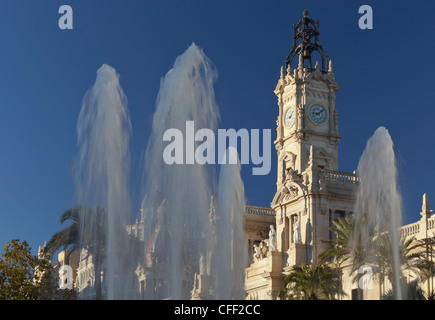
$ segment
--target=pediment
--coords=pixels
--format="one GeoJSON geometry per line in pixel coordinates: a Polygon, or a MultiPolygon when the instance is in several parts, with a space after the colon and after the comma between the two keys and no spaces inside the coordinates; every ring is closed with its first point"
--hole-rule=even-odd
{"type": "Polygon", "coordinates": [[[279,187],[274,197],[271,205],[273,206],[290,202],[291,201],[299,198],[304,195],[304,189],[302,185],[296,182],[292,181],[287,181],[286,183],[279,187]]]}

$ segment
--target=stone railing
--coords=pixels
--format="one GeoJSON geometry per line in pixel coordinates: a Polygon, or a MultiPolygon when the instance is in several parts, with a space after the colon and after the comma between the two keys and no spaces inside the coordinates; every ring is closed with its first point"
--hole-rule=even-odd
{"type": "Polygon", "coordinates": [[[420,231],[420,226],[419,222],[417,222],[407,225],[406,225],[400,228],[400,235],[402,238],[405,237],[414,235],[419,233],[420,231]]]}
{"type": "Polygon", "coordinates": [[[403,226],[400,229],[400,236],[403,237],[413,236],[419,234],[420,232],[424,233],[418,238],[424,238],[424,234],[429,230],[435,229],[435,215],[427,219],[427,224],[423,223],[422,222],[421,220],[417,222],[403,226]],[[423,230],[426,226],[427,230],[423,230]]]}
{"type": "Polygon", "coordinates": [[[247,214],[263,216],[275,216],[275,211],[270,208],[254,206],[246,206],[246,212],[247,214]]]}
{"type": "Polygon", "coordinates": [[[337,171],[327,170],[322,170],[319,175],[319,179],[326,182],[330,182],[344,184],[357,184],[358,182],[358,176],[354,173],[350,173],[337,171]]]}

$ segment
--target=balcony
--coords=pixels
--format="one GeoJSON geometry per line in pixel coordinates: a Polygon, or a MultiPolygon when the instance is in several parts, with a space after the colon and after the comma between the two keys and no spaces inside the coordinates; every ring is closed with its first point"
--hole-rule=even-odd
{"type": "Polygon", "coordinates": [[[266,216],[275,217],[275,211],[270,208],[254,206],[246,206],[246,214],[251,215],[262,216],[266,216]]]}
{"type": "Polygon", "coordinates": [[[326,183],[348,184],[358,184],[358,176],[354,173],[350,173],[337,171],[327,170],[322,170],[319,175],[319,180],[326,183]]]}

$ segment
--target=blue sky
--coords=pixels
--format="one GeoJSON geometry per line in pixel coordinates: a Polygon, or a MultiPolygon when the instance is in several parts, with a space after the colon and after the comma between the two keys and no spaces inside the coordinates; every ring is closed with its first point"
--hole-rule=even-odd
{"type": "MultiPolygon", "coordinates": [[[[34,250],[61,228],[57,218],[71,206],[74,193],[71,165],[76,153],[76,125],[83,95],[94,82],[97,69],[104,63],[111,65],[121,76],[120,81],[128,100],[132,123],[131,166],[132,208],[138,212],[140,204],[141,157],[147,143],[161,77],[170,69],[177,56],[183,53],[193,41],[201,47],[218,69],[219,77],[215,90],[222,118],[220,128],[272,129],[272,135],[275,140],[275,123],[278,112],[274,90],[280,70],[291,48],[292,27],[302,16],[305,1],[255,1],[145,0],[89,1],[81,0],[45,1],[1,0],[0,12],[0,245],[16,238],[29,241],[34,250]],[[58,25],[58,7],[69,4],[74,10],[73,30],[59,30],[58,25]]],[[[320,39],[329,57],[333,60],[336,78],[340,85],[336,105],[339,115],[339,130],[342,138],[339,150],[339,167],[341,171],[354,171],[368,139],[381,124],[388,129],[394,142],[407,223],[418,220],[423,192],[435,203],[435,174],[431,167],[435,156],[433,124],[435,117],[435,103],[432,98],[435,64],[431,61],[435,47],[435,29],[432,23],[435,3],[427,1],[308,0],[310,17],[320,20],[320,39]],[[374,12],[374,30],[360,30],[358,8],[365,4],[371,5],[374,12]]],[[[251,166],[243,166],[242,172],[248,204],[268,206],[275,192],[276,170],[276,152],[272,148],[272,170],[268,176],[251,176],[251,166]]]]}

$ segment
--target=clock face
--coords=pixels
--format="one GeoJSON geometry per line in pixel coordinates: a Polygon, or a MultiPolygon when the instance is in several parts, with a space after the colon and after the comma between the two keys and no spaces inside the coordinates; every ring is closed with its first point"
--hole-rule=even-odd
{"type": "Polygon", "coordinates": [[[321,124],[325,122],[327,117],[327,115],[326,110],[321,106],[316,104],[310,107],[309,113],[310,119],[316,124],[321,124]]]}
{"type": "Polygon", "coordinates": [[[287,127],[291,127],[293,125],[295,118],[295,109],[292,107],[290,107],[287,111],[285,115],[285,124],[287,127]]]}

